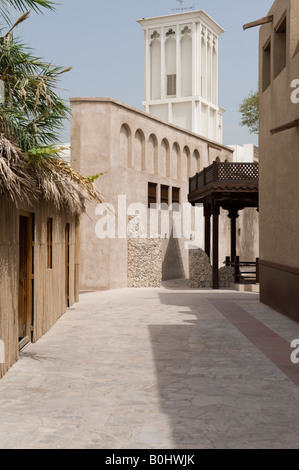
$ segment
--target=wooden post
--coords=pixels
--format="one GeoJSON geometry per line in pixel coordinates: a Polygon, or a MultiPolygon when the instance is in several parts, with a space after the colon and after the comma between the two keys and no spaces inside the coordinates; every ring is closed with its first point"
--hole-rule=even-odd
{"type": "Polygon", "coordinates": [[[234,272],[235,282],[236,284],[239,283],[240,279],[239,280],[240,270],[239,266],[240,260],[239,256],[235,256],[234,261],[234,272]]]}
{"type": "Polygon", "coordinates": [[[215,203],[213,209],[213,289],[219,289],[219,219],[220,209],[217,203],[215,203]]]}
{"type": "Polygon", "coordinates": [[[256,258],[256,283],[259,283],[260,282],[259,277],[259,258],[256,258]]]}
{"type": "Polygon", "coordinates": [[[234,208],[229,210],[229,214],[228,216],[231,220],[231,259],[233,262],[236,256],[236,219],[239,217],[238,210],[234,208]]]}
{"type": "Polygon", "coordinates": [[[210,259],[210,248],[211,230],[211,220],[210,222],[211,214],[211,208],[209,204],[205,203],[204,206],[205,227],[205,251],[206,253],[209,257],[210,259]]]}
{"type": "Polygon", "coordinates": [[[272,22],[273,22],[274,15],[269,15],[268,17],[264,17],[260,19],[243,25],[243,29],[244,31],[247,29],[251,28],[265,24],[272,22]]]}
{"type": "Polygon", "coordinates": [[[76,216],[75,227],[75,270],[74,291],[74,296],[75,302],[79,302],[79,288],[80,274],[79,270],[80,256],[80,218],[76,216]]]}
{"type": "Polygon", "coordinates": [[[235,259],[236,255],[236,219],[237,218],[233,217],[231,219],[231,258],[232,260],[235,259]]]}
{"type": "Polygon", "coordinates": [[[230,265],[230,257],[226,257],[225,263],[226,267],[229,267],[230,265]]]}

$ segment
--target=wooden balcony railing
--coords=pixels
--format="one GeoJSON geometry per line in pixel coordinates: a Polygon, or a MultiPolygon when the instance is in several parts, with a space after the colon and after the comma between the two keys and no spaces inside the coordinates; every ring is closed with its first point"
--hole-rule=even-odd
{"type": "Polygon", "coordinates": [[[237,284],[255,284],[259,283],[259,258],[256,258],[256,261],[252,262],[246,261],[240,261],[239,256],[236,256],[233,262],[230,257],[226,257],[225,264],[227,266],[234,267],[234,282],[237,284]]]}
{"type": "Polygon", "coordinates": [[[214,163],[202,171],[189,179],[189,194],[217,181],[228,181],[235,182],[250,181],[250,182],[259,180],[259,163],[250,163],[228,162],[223,163],[221,162],[212,162],[214,163]]]}

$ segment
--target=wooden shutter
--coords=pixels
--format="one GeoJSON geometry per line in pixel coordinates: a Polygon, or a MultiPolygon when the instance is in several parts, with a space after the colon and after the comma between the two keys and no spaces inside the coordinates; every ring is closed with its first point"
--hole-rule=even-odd
{"type": "Polygon", "coordinates": [[[150,209],[151,204],[156,204],[157,202],[157,184],[155,183],[148,183],[148,206],[150,209]]]}

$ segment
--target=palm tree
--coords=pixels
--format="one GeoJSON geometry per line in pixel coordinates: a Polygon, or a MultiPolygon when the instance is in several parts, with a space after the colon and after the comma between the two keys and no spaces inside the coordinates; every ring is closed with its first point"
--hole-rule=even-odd
{"type": "Polygon", "coordinates": [[[21,12],[26,12],[24,11],[32,10],[38,13],[42,13],[42,9],[46,9],[53,10],[55,9],[55,3],[47,0],[0,0],[0,16],[4,18],[6,22],[10,23],[9,12],[10,7],[21,12]]]}
{"type": "MultiPolygon", "coordinates": [[[[4,132],[6,136],[15,141],[23,150],[27,152],[34,147],[53,144],[58,141],[61,127],[64,119],[69,117],[69,110],[68,103],[61,99],[57,92],[60,76],[72,68],[65,69],[46,62],[36,57],[32,50],[11,34],[15,26],[7,32],[0,31],[0,69],[2,73],[0,77],[4,84],[4,99],[1,107],[0,132],[4,132]]],[[[18,20],[18,24],[29,16],[25,14],[18,20]]]]}
{"type": "MultiPolygon", "coordinates": [[[[64,119],[69,117],[69,108],[67,103],[59,97],[57,90],[61,74],[68,72],[71,68],[58,67],[35,56],[31,48],[22,43],[13,33],[17,26],[28,18],[30,12],[25,12],[14,25],[7,26],[6,30],[0,29],[0,79],[4,84],[4,98],[0,104],[0,194],[6,193],[16,202],[24,198],[31,201],[43,199],[50,200],[60,209],[66,209],[73,213],[79,213],[83,211],[85,197],[101,202],[103,198],[95,185],[92,178],[85,177],[75,171],[59,157],[60,148],[56,144],[59,138],[59,133],[64,119]]],[[[37,11],[42,7],[53,9],[53,3],[43,0],[9,0],[12,6],[21,10],[29,5],[37,11]]],[[[6,0],[0,0],[4,13],[8,10],[6,0]]]]}

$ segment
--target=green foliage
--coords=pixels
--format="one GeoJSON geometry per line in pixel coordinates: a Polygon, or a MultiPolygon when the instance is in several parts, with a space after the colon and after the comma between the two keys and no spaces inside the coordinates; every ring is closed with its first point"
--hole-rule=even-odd
{"type": "Polygon", "coordinates": [[[96,181],[99,177],[103,175],[105,173],[100,173],[95,175],[89,176],[87,176],[86,179],[92,183],[94,183],[94,181],[96,181]]]}
{"type": "Polygon", "coordinates": [[[0,132],[16,143],[26,152],[30,149],[52,144],[58,140],[63,120],[69,117],[69,110],[68,103],[60,98],[57,92],[58,84],[61,74],[69,70],[58,67],[35,56],[32,50],[13,34],[16,27],[28,18],[29,12],[24,13],[12,27],[9,18],[10,7],[22,12],[31,9],[38,13],[45,9],[54,10],[54,2],[46,0],[0,0],[0,21],[3,17],[10,26],[5,30],[0,28],[0,79],[4,82],[5,94],[4,102],[0,107],[0,132]]]}
{"type": "Polygon", "coordinates": [[[29,150],[28,154],[31,156],[38,156],[36,157],[43,155],[55,155],[64,150],[67,150],[67,148],[63,147],[58,147],[50,146],[52,147],[48,147],[34,148],[30,150],[29,150]]]}
{"type": "Polygon", "coordinates": [[[243,100],[239,107],[239,111],[242,115],[241,124],[243,126],[248,127],[251,133],[258,134],[259,132],[259,96],[258,91],[256,92],[251,91],[248,97],[243,100]]]}
{"type": "MultiPolygon", "coordinates": [[[[24,198],[30,193],[33,174],[38,183],[34,190],[41,193],[45,199],[52,200],[58,208],[68,208],[71,212],[80,213],[84,208],[84,193],[88,198],[101,202],[102,198],[100,193],[93,183],[93,179],[86,178],[74,170],[59,155],[66,148],[54,144],[59,140],[60,132],[64,119],[68,118],[70,113],[68,103],[60,98],[57,92],[61,74],[68,72],[71,68],[65,69],[47,62],[35,56],[32,50],[19,39],[14,36],[13,32],[17,26],[28,18],[30,12],[25,12],[12,27],[9,17],[9,5],[20,11],[30,8],[39,13],[42,8],[54,9],[54,3],[44,0],[0,0],[0,22],[3,17],[6,22],[6,30],[0,28],[0,79],[4,84],[4,99],[0,105],[0,138],[8,142],[10,146],[14,148],[19,162],[15,170],[21,181],[25,180],[25,190],[22,194],[24,198]],[[26,165],[22,167],[22,159],[26,153],[26,165]],[[29,168],[29,175],[25,174],[29,168]],[[30,165],[27,164],[29,158],[30,165]]],[[[18,180],[14,188],[20,192],[20,185],[18,180]]],[[[11,164],[16,164],[13,158],[11,164]]],[[[4,179],[7,183],[7,174],[4,179]]],[[[96,179],[99,175],[90,178],[96,179]]],[[[5,162],[8,169],[9,164],[5,162]]]]}
{"type": "Polygon", "coordinates": [[[5,100],[1,107],[0,124],[0,132],[4,133],[7,137],[14,141],[26,152],[32,148],[50,145],[58,141],[63,120],[69,117],[69,110],[68,103],[60,98],[57,91],[60,75],[70,70],[46,62],[35,56],[32,50],[18,39],[0,30],[0,70],[2,74],[0,78],[4,82],[5,92],[5,100]]]}
{"type": "Polygon", "coordinates": [[[32,10],[38,13],[41,13],[43,9],[55,10],[55,3],[47,0],[0,0],[0,15],[9,25],[10,23],[9,11],[11,7],[21,12],[24,12],[28,10],[32,10]]]}
{"type": "Polygon", "coordinates": [[[49,158],[54,159],[61,160],[60,153],[61,152],[65,150],[67,150],[67,148],[63,147],[52,146],[46,147],[48,146],[42,146],[44,147],[30,149],[28,152],[29,160],[32,162],[37,163],[41,163],[43,159],[45,159],[49,158]]]}

